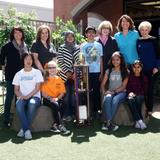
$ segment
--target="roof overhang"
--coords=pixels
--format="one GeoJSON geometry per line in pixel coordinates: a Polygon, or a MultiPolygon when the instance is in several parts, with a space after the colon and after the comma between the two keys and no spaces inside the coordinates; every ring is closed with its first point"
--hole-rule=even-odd
{"type": "Polygon", "coordinates": [[[79,2],[74,8],[71,12],[72,17],[75,17],[76,16],[89,6],[93,1],[96,1],[94,0],[83,0],[79,2]]]}

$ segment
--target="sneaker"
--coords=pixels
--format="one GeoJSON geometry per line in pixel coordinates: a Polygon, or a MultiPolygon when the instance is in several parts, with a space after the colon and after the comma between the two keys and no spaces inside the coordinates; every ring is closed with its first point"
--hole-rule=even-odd
{"type": "Polygon", "coordinates": [[[144,120],[139,120],[138,122],[140,126],[141,129],[143,130],[147,128],[146,124],[142,121],[144,120]]]}
{"type": "Polygon", "coordinates": [[[102,126],[101,130],[102,129],[104,131],[108,130],[109,129],[107,124],[105,123],[103,123],[102,126]]]}
{"type": "Polygon", "coordinates": [[[119,126],[112,123],[110,123],[109,129],[110,127],[112,131],[117,131],[119,128],[119,126]]]}
{"type": "Polygon", "coordinates": [[[64,127],[66,126],[61,125],[59,125],[59,129],[63,135],[71,134],[69,133],[71,132],[64,127]]]}
{"type": "Polygon", "coordinates": [[[135,126],[135,128],[140,129],[141,129],[141,127],[139,123],[137,122],[139,121],[136,121],[135,126]]]}
{"type": "Polygon", "coordinates": [[[24,137],[24,133],[23,129],[20,129],[19,133],[18,131],[17,137],[24,137]]]}
{"type": "Polygon", "coordinates": [[[32,139],[32,135],[30,130],[29,129],[25,131],[24,136],[26,140],[28,140],[32,139]]]}
{"type": "Polygon", "coordinates": [[[50,131],[56,133],[60,133],[60,131],[57,126],[57,124],[54,124],[50,129],[50,131]]]}

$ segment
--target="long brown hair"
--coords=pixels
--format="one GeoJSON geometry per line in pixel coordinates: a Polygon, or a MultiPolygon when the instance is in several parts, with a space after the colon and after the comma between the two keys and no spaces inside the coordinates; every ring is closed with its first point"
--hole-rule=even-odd
{"type": "Polygon", "coordinates": [[[48,33],[48,35],[47,44],[50,45],[51,39],[51,33],[50,28],[46,25],[42,25],[38,28],[36,38],[36,41],[40,41],[41,39],[41,34],[43,29],[47,29],[48,33]]]}
{"type": "Polygon", "coordinates": [[[117,27],[116,27],[118,31],[122,32],[123,30],[122,29],[122,25],[121,27],[122,20],[123,18],[127,20],[128,23],[129,21],[130,27],[129,25],[129,30],[134,30],[135,28],[134,23],[131,17],[127,15],[123,15],[119,18],[118,22],[117,27]]]}

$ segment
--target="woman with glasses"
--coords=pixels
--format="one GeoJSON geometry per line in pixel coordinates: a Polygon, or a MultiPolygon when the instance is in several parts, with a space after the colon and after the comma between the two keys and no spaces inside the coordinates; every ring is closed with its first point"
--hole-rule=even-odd
{"type": "Polygon", "coordinates": [[[98,32],[99,36],[97,41],[102,44],[103,50],[103,57],[102,55],[103,63],[103,71],[105,72],[108,68],[108,63],[111,57],[114,52],[119,50],[117,44],[117,43],[114,37],[111,36],[111,35],[113,31],[112,25],[110,21],[102,21],[98,27],[98,32]]]}

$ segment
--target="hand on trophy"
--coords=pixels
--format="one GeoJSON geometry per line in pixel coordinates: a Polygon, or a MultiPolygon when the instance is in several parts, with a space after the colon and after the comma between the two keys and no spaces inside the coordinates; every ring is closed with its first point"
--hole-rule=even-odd
{"type": "Polygon", "coordinates": [[[72,79],[73,75],[73,73],[71,72],[66,72],[66,75],[68,79],[72,79]]]}

